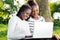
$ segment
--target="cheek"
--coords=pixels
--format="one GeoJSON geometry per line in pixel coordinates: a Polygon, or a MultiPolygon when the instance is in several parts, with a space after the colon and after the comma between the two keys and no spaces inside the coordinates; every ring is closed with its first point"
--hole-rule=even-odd
{"type": "Polygon", "coordinates": [[[25,17],[26,17],[26,14],[22,15],[25,17]]]}
{"type": "Polygon", "coordinates": [[[39,11],[36,11],[35,15],[39,15],[39,11]]]}
{"type": "Polygon", "coordinates": [[[24,17],[28,17],[28,15],[26,14],[24,14],[24,17]]]}
{"type": "Polygon", "coordinates": [[[36,12],[32,14],[34,16],[38,15],[38,12],[36,12]]]}

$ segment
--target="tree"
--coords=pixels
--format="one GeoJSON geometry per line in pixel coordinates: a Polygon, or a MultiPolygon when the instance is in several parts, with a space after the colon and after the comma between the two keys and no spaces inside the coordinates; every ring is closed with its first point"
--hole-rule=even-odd
{"type": "Polygon", "coordinates": [[[48,21],[52,21],[52,19],[50,9],[49,0],[38,0],[40,1],[36,0],[40,8],[40,12],[47,22],[48,21]]]}

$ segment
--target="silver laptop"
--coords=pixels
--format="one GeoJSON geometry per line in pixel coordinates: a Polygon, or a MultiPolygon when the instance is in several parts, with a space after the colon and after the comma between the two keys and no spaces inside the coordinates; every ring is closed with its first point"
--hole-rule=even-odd
{"type": "Polygon", "coordinates": [[[33,38],[51,38],[52,37],[53,29],[53,22],[35,22],[34,29],[33,38]]]}

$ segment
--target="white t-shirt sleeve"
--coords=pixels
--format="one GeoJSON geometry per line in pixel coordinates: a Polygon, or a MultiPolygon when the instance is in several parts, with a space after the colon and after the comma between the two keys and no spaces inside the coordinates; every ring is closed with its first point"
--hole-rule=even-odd
{"type": "MultiPolygon", "coordinates": [[[[18,39],[26,37],[24,36],[26,35],[21,35],[19,32],[15,31],[15,27],[17,27],[17,21],[19,21],[15,18],[11,18],[9,21],[8,26],[8,38],[14,39],[18,39]]],[[[18,31],[19,31],[19,30],[18,29],[18,31]]]]}

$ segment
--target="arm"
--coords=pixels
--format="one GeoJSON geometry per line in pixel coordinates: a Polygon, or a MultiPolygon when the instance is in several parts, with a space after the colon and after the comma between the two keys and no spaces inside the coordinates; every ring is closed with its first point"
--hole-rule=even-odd
{"type": "Polygon", "coordinates": [[[14,28],[17,28],[17,22],[18,20],[14,18],[12,18],[9,20],[8,27],[8,38],[15,39],[25,38],[24,37],[24,35],[22,35],[18,32],[19,30],[18,31],[14,28]]]}
{"type": "Polygon", "coordinates": [[[53,34],[52,36],[53,40],[54,38],[58,40],[60,40],[60,38],[57,34],[53,34]]]}

